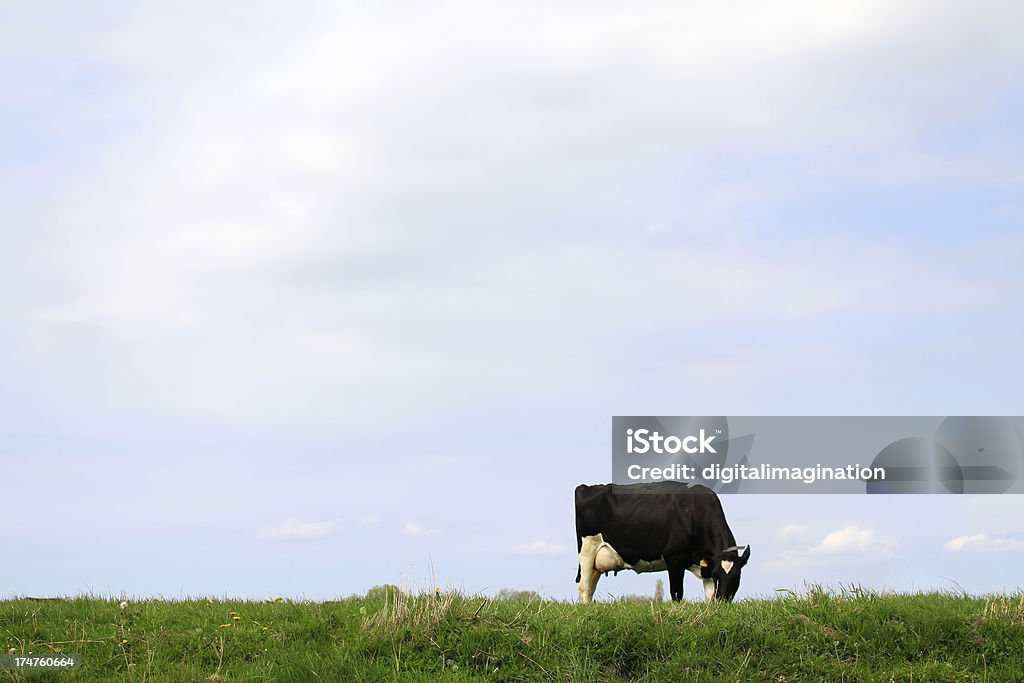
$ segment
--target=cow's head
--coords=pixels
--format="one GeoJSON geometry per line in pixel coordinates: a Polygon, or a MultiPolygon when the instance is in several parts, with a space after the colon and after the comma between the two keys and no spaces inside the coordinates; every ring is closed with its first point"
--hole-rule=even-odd
{"type": "Polygon", "coordinates": [[[726,549],[717,554],[712,561],[705,561],[701,563],[701,574],[704,579],[710,578],[714,581],[715,589],[715,600],[731,601],[739,589],[741,570],[750,558],[750,546],[735,546],[726,549]]]}

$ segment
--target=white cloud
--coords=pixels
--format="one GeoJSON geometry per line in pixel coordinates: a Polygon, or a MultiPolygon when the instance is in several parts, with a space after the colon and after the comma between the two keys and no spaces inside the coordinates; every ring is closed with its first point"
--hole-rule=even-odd
{"type": "Polygon", "coordinates": [[[869,552],[888,552],[895,544],[893,539],[876,535],[874,531],[854,525],[850,525],[827,534],[818,545],[811,550],[812,554],[822,555],[843,554],[861,554],[869,552]]]}
{"type": "Polygon", "coordinates": [[[993,538],[985,534],[959,536],[949,540],[944,545],[946,550],[957,552],[981,552],[1018,550],[1024,548],[1024,544],[1017,540],[1008,538],[993,538]]]}
{"type": "Polygon", "coordinates": [[[266,527],[260,531],[260,538],[268,540],[310,540],[324,538],[336,532],[338,526],[333,522],[303,522],[294,518],[289,518],[282,525],[266,527]]]}
{"type": "Polygon", "coordinates": [[[558,544],[553,544],[542,540],[538,540],[531,543],[518,546],[514,549],[515,554],[530,555],[558,555],[565,553],[565,547],[558,544]]]}
{"type": "Polygon", "coordinates": [[[408,522],[403,526],[402,531],[403,534],[411,536],[432,536],[440,534],[440,530],[436,528],[427,528],[420,524],[412,522],[408,522]]]}

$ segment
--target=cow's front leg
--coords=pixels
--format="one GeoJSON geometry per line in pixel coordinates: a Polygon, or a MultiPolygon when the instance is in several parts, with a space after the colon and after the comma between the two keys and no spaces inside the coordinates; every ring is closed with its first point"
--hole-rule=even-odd
{"type": "Polygon", "coordinates": [[[685,570],[685,563],[681,563],[677,561],[670,560],[666,557],[666,567],[669,574],[669,583],[671,600],[680,602],[683,598],[683,581],[685,570]]]}
{"type": "Polygon", "coordinates": [[[716,589],[714,580],[710,578],[704,578],[703,581],[706,599],[709,603],[715,600],[716,593],[716,589]]]}

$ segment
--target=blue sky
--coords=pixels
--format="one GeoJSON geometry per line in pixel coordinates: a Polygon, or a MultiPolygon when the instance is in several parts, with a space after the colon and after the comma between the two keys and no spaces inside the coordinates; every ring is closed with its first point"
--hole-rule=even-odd
{"type": "MultiPolygon", "coordinates": [[[[0,457],[11,482],[0,502],[8,540],[0,581],[6,594],[120,593],[335,597],[387,582],[450,585],[472,592],[511,587],[574,596],[572,489],[609,478],[611,415],[1020,414],[1024,162],[1019,118],[1024,52],[1016,32],[1024,11],[1017,3],[859,3],[841,8],[796,2],[715,7],[678,3],[537,5],[448,3],[148,5],[15,3],[0,10],[0,117],[5,131],[0,159],[0,457]]],[[[1024,497],[793,497],[733,496],[724,501],[736,537],[753,548],[743,593],[844,582],[905,590],[960,586],[975,592],[1016,589],[1024,548],[1024,497]]],[[[655,578],[621,576],[601,582],[599,595],[652,591],[655,578]]]]}

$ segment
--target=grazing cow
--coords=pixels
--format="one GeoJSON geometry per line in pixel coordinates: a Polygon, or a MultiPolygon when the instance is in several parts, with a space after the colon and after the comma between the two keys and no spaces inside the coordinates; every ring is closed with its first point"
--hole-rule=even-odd
{"type": "Polygon", "coordinates": [[[703,581],[707,600],[732,600],[740,585],[740,571],[750,558],[750,546],[737,546],[728,525],[718,496],[708,487],[671,481],[628,485],[579,485],[575,491],[575,507],[579,570],[576,578],[581,602],[590,602],[601,574],[628,569],[640,572],[668,571],[671,597],[675,602],[683,599],[683,577],[687,569],[703,581]]]}

